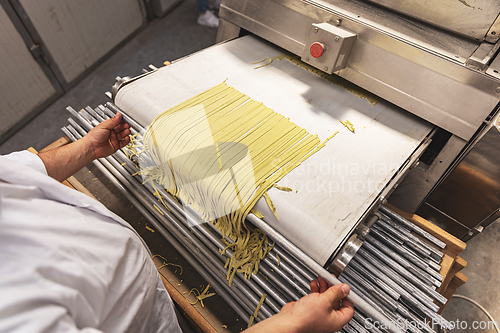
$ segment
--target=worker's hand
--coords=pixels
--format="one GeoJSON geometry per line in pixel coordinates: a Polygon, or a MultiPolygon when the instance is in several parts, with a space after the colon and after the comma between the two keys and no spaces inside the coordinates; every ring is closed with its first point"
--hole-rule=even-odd
{"type": "Polygon", "coordinates": [[[244,332],[251,333],[302,333],[325,332],[337,332],[352,319],[354,312],[353,304],[345,298],[349,293],[350,289],[348,285],[344,284],[336,285],[331,287],[322,279],[318,278],[319,286],[316,281],[311,281],[311,294],[304,297],[297,301],[286,304],[279,313],[253,326],[244,332]]]}
{"type": "Polygon", "coordinates": [[[286,304],[282,309],[280,313],[288,315],[289,319],[297,322],[298,327],[300,327],[299,332],[337,332],[352,319],[354,312],[353,304],[344,298],[349,294],[351,288],[346,284],[342,284],[333,286],[329,286],[327,282],[318,277],[318,283],[315,281],[311,281],[311,294],[300,299],[299,301],[286,304]]]}
{"type": "Polygon", "coordinates": [[[93,159],[95,159],[109,156],[125,146],[130,142],[130,126],[123,121],[122,113],[117,112],[115,116],[101,123],[90,131],[83,139],[87,140],[90,144],[93,155],[93,159]]]}

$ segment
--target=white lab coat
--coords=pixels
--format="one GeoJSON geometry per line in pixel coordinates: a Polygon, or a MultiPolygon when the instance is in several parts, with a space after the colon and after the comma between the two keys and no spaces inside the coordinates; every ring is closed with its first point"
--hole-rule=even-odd
{"type": "Polygon", "coordinates": [[[95,200],[65,186],[47,176],[43,162],[34,154],[24,151],[0,157],[0,332],[181,332],[175,314],[172,301],[163,286],[145,243],[130,225],[95,200]]]}

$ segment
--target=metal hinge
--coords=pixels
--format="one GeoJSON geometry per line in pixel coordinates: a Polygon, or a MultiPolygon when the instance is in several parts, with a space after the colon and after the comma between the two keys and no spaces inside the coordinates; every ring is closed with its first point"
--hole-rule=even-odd
{"type": "Polygon", "coordinates": [[[33,44],[29,49],[31,53],[35,60],[41,60],[48,64],[48,62],[46,58],[42,48],[41,45],[37,44],[33,44]]]}

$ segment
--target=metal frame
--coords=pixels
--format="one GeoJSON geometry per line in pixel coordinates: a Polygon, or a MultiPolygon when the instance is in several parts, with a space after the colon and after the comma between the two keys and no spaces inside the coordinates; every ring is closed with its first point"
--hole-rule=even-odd
{"type": "Polygon", "coordinates": [[[437,185],[443,176],[452,165],[458,155],[468,142],[456,136],[451,136],[431,165],[425,166],[418,162],[410,171],[403,181],[391,195],[388,199],[391,204],[406,212],[415,212],[423,203],[430,193],[437,185]],[[411,196],[407,195],[411,192],[411,196]]]}
{"type": "Polygon", "coordinates": [[[500,182],[498,169],[488,168],[488,159],[492,156],[497,156],[499,145],[494,146],[485,143],[483,138],[498,143],[497,137],[500,130],[500,104],[489,117],[473,139],[467,144],[447,170],[445,174],[434,187],[420,207],[415,211],[419,215],[439,225],[444,229],[464,241],[468,241],[482,231],[499,217],[500,201],[495,201],[491,193],[496,191],[497,184],[500,182]],[[458,175],[462,164],[466,170],[470,170],[466,175],[473,172],[478,178],[487,179],[482,190],[490,194],[484,194],[482,201],[477,205],[466,208],[470,200],[476,200],[484,193],[470,193],[470,197],[464,197],[464,193],[458,194],[461,189],[456,187],[457,180],[466,181],[458,175]],[[459,208],[450,209],[450,201],[459,208]]]}
{"type": "MultiPolygon", "coordinates": [[[[431,29],[422,34],[421,39],[411,33],[408,20],[404,21],[381,11],[377,12],[382,18],[380,22],[375,21],[376,16],[370,7],[361,13],[363,8],[353,7],[357,12],[338,7],[330,3],[318,0],[245,1],[229,0],[220,5],[221,29],[226,30],[226,21],[258,35],[298,55],[302,55],[310,26],[314,23],[329,22],[336,25],[339,20],[342,28],[356,33],[358,37],[346,68],[335,73],[336,74],[433,123],[466,140],[470,139],[486,117],[500,100],[500,80],[481,72],[465,67],[465,63],[480,43],[462,40],[431,29]],[[432,35],[445,46],[440,47],[432,43],[432,35]],[[463,109],[457,110],[456,105],[461,105],[463,109]]],[[[356,6],[355,2],[339,2],[346,6],[356,6]]]]}
{"type": "MultiPolygon", "coordinates": [[[[452,134],[430,165],[412,164],[406,178],[385,189],[383,195],[373,203],[361,220],[365,219],[398,186],[391,198],[391,203],[406,211],[414,213],[425,203],[484,134],[487,130],[486,121],[491,118],[500,101],[500,43],[498,39],[500,16],[494,22],[483,39],[474,40],[463,36],[451,34],[438,26],[446,23],[440,22],[433,26],[426,25],[419,21],[360,0],[249,0],[245,1],[223,0],[220,12],[221,17],[217,41],[238,37],[243,28],[301,57],[307,53],[306,47],[311,39],[311,27],[317,23],[330,24],[356,34],[357,39],[348,61],[347,67],[334,73],[426,120],[452,134]]],[[[468,234],[472,237],[498,218],[496,211],[492,213],[468,234]]],[[[461,224],[456,219],[450,218],[450,223],[461,224]]],[[[392,0],[374,0],[374,2],[387,2],[392,0]]],[[[455,8],[459,13],[462,4],[455,8]]]]}

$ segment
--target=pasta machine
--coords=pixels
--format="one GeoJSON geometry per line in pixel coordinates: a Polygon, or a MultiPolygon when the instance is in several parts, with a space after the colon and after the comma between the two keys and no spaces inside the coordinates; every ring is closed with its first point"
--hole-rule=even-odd
{"type": "MultiPolygon", "coordinates": [[[[326,146],[284,177],[279,184],[293,189],[287,193],[272,187],[268,192],[276,209],[278,220],[263,198],[255,206],[265,226],[320,266],[331,268],[363,296],[366,289],[381,296],[370,305],[384,313],[391,310],[408,319],[433,318],[432,298],[444,302],[434,291],[439,284],[440,251],[407,234],[418,229],[384,206],[387,202],[404,211],[422,216],[464,241],[471,239],[500,216],[499,110],[500,92],[500,2],[477,0],[457,1],[414,1],[407,3],[387,0],[222,0],[217,45],[158,69],[153,67],[138,77],[118,78],[110,95],[115,103],[89,110],[82,121],[90,124],[121,109],[139,131],[153,121],[158,114],[224,81],[231,86],[261,102],[323,140],[336,131],[340,132],[326,146]],[[377,281],[368,267],[391,279],[377,281]],[[396,295],[381,295],[381,286],[388,286],[396,295]],[[409,291],[423,281],[427,281],[413,293],[409,291]],[[354,126],[351,131],[343,125],[347,121],[354,126]],[[405,301],[396,304],[391,297],[405,301]]],[[[292,293],[286,288],[295,284],[290,273],[302,270],[304,281],[318,272],[302,268],[299,260],[292,258],[284,264],[294,269],[279,276],[273,284],[284,296],[292,293]]],[[[203,229],[200,238],[210,239],[213,231],[203,229]]],[[[280,305],[270,301],[268,315],[280,305]]],[[[345,331],[363,329],[354,324],[345,331]]],[[[277,251],[286,258],[287,254],[278,247],[277,251]]],[[[428,239],[440,249],[441,243],[428,239]]]]}
{"type": "Polygon", "coordinates": [[[498,196],[500,172],[497,166],[498,126],[495,122],[500,96],[500,60],[498,56],[500,29],[500,3],[496,1],[420,1],[404,2],[385,0],[371,0],[341,1],[333,0],[235,1],[223,1],[220,12],[221,23],[218,33],[218,42],[234,38],[249,31],[298,56],[303,61],[326,73],[333,73],[369,91],[433,125],[435,129],[432,143],[393,194],[385,199],[406,212],[415,212],[466,242],[498,218],[500,204],[498,196]],[[319,58],[315,52],[324,52],[319,58]]]}

